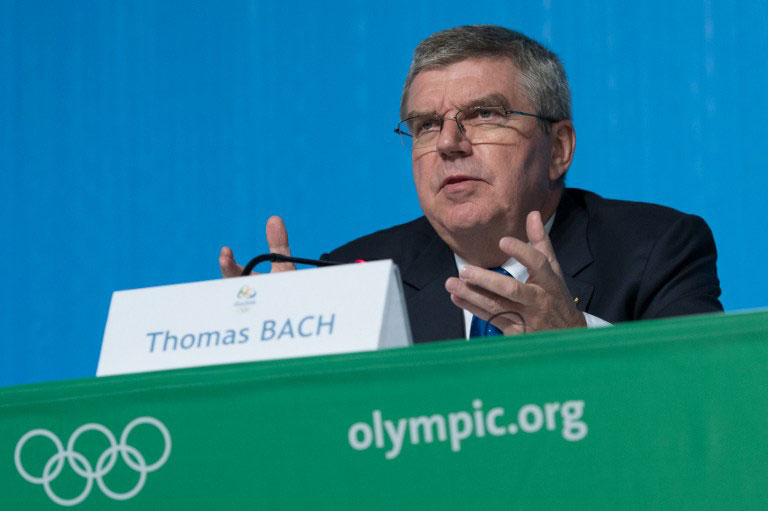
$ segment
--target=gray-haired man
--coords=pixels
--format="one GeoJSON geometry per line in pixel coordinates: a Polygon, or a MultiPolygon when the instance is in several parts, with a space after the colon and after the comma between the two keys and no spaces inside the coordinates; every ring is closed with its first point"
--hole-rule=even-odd
{"type": "MultiPolygon", "coordinates": [[[[398,131],[411,149],[415,185],[425,217],[358,239],[326,255],[339,260],[392,258],[400,266],[415,341],[426,341],[470,336],[470,325],[488,319],[505,334],[721,310],[716,265],[716,250],[710,231],[702,219],[659,206],[606,200],[591,193],[563,187],[575,150],[575,133],[570,113],[570,93],[562,64],[552,52],[521,34],[495,25],[459,27],[433,34],[417,46],[403,91],[398,131]]],[[[267,240],[273,252],[290,253],[283,221],[274,216],[267,223],[267,240]]],[[[219,254],[223,276],[239,275],[240,269],[227,246],[219,254]]],[[[275,264],[272,271],[294,269],[289,265],[275,264]]]]}

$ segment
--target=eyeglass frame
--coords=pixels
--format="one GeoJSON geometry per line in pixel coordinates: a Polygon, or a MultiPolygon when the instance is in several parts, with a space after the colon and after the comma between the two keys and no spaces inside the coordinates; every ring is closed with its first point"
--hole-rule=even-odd
{"type": "MultiPolygon", "coordinates": [[[[454,116],[442,116],[434,114],[435,118],[440,120],[440,129],[438,133],[441,133],[446,120],[452,120],[456,122],[459,130],[462,134],[466,134],[466,128],[458,119],[462,112],[470,110],[477,110],[485,108],[500,108],[504,113],[505,118],[511,114],[514,114],[531,117],[551,123],[561,122],[555,118],[543,116],[536,114],[514,110],[507,110],[507,108],[501,105],[485,106],[474,106],[458,110],[454,116]]],[[[400,135],[402,140],[402,135],[407,136],[413,139],[413,135],[400,129],[402,124],[414,119],[422,117],[428,117],[432,114],[422,114],[413,116],[400,121],[394,131],[394,133],[400,135]]]]}

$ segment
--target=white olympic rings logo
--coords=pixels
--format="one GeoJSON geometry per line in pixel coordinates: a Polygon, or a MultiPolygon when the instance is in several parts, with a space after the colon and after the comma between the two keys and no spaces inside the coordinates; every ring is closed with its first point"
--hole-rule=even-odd
{"type": "Polygon", "coordinates": [[[157,470],[165,464],[171,452],[171,436],[164,424],[154,417],[139,417],[128,423],[121,434],[119,444],[113,433],[103,425],[95,423],[84,424],[75,430],[70,437],[64,450],[61,440],[51,431],[44,429],[34,429],[23,435],[16,445],[14,458],[17,470],[24,479],[34,484],[41,484],[52,501],[63,506],[74,506],[83,501],[90,493],[94,480],[105,495],[116,500],[124,500],[132,498],[143,488],[148,473],[157,470]],[[163,436],[164,449],[160,459],[149,465],[140,451],[128,443],[128,438],[134,427],[145,424],[154,425],[163,436]],[[36,436],[46,437],[52,441],[58,451],[45,463],[41,476],[37,477],[30,474],[21,463],[21,452],[27,441],[36,436]],[[128,467],[139,473],[139,480],[132,489],[124,493],[118,493],[109,489],[102,478],[116,465],[118,452],[128,467]],[[65,458],[74,472],[86,479],[85,487],[80,495],[68,500],[55,494],[51,487],[51,483],[63,471],[65,458]],[[84,455],[75,450],[75,444],[80,435],[88,431],[99,431],[108,439],[109,446],[98,458],[95,469],[84,455]]]}

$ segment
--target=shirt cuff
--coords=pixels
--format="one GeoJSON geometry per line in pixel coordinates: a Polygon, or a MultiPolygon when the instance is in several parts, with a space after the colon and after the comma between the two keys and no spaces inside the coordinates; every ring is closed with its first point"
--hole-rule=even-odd
{"type": "Polygon", "coordinates": [[[586,321],[587,328],[595,328],[599,327],[612,326],[612,324],[602,319],[585,312],[583,312],[584,317],[586,321]]]}

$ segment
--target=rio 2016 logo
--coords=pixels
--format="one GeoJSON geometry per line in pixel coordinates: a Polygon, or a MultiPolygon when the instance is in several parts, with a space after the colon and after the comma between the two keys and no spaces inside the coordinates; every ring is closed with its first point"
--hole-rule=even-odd
{"type": "Polygon", "coordinates": [[[247,284],[245,284],[238,289],[236,302],[235,300],[234,305],[242,313],[248,312],[251,306],[255,305],[256,290],[251,287],[247,284]]]}
{"type": "Polygon", "coordinates": [[[256,296],[256,291],[247,285],[243,285],[239,290],[237,296],[238,300],[251,299],[256,296]]]}
{"type": "Polygon", "coordinates": [[[171,436],[165,425],[154,417],[138,417],[125,426],[118,443],[114,434],[105,426],[95,423],[84,424],[75,430],[69,438],[65,449],[57,435],[47,429],[34,429],[23,435],[17,443],[14,454],[15,465],[20,475],[26,480],[34,484],[43,485],[46,493],[53,502],[62,506],[74,506],[86,499],[90,493],[95,480],[100,489],[106,496],[115,500],[127,500],[138,494],[146,482],[147,474],[161,468],[169,458],[171,450],[171,436]],[[143,454],[127,441],[134,428],[143,424],[153,425],[163,437],[164,447],[161,456],[152,463],[148,463],[143,454]],[[57,451],[45,462],[40,476],[32,475],[22,461],[22,450],[28,441],[37,436],[49,438],[53,443],[57,451]],[[139,474],[138,483],[130,490],[121,494],[111,490],[102,478],[112,470],[118,459],[118,453],[127,466],[139,474]],[[66,499],[56,494],[51,487],[51,482],[57,478],[64,468],[65,460],[74,472],[86,480],[85,487],[77,497],[66,499]],[[88,431],[97,431],[103,434],[109,442],[109,447],[101,453],[94,467],[84,455],[76,450],[75,445],[79,436],[88,431]]]}

